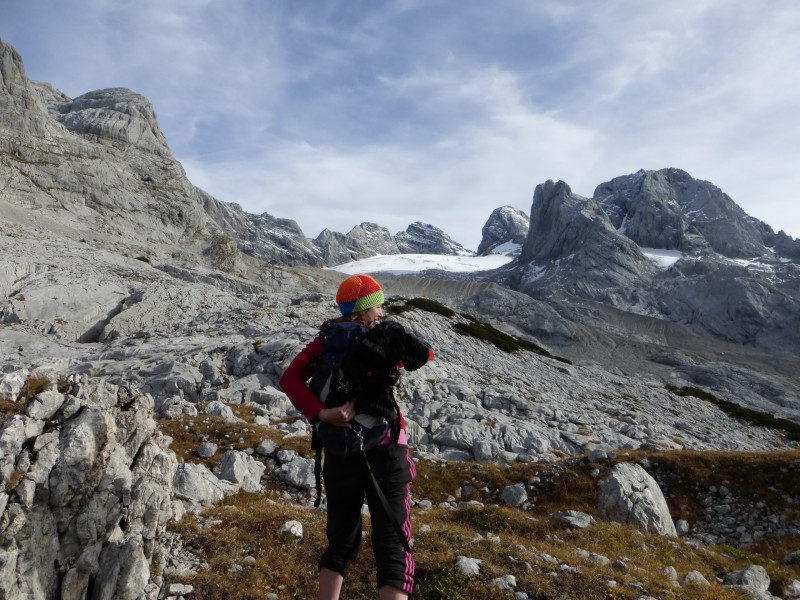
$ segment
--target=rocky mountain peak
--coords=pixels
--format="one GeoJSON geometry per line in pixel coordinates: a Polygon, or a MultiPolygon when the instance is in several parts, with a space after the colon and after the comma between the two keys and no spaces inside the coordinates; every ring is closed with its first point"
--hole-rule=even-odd
{"type": "MultiPolygon", "coordinates": [[[[0,39],[0,127],[4,130],[18,134],[45,135],[49,130],[46,110],[25,72],[21,56],[17,52],[11,45],[0,39]]],[[[7,145],[7,140],[0,140],[0,144],[7,145]]]]}
{"type": "Polygon", "coordinates": [[[769,257],[772,253],[765,245],[766,227],[750,217],[726,194],[709,182],[696,179],[680,169],[669,168],[656,171],[640,171],[634,174],[615,178],[598,186],[593,196],[606,213],[616,228],[642,247],[677,249],[687,253],[710,248],[715,252],[731,258],[769,257]]]}
{"type": "Polygon", "coordinates": [[[374,223],[365,222],[355,227],[345,235],[325,228],[314,241],[315,246],[319,249],[327,265],[335,265],[365,258],[379,254],[395,254],[399,253],[397,245],[389,230],[374,223]]]}
{"type": "Polygon", "coordinates": [[[399,232],[394,236],[400,253],[419,253],[453,255],[460,255],[471,254],[465,248],[453,240],[445,233],[432,225],[419,222],[414,222],[408,226],[404,232],[399,232]]]}
{"type": "MultiPolygon", "coordinates": [[[[515,251],[517,253],[526,240],[529,228],[529,216],[522,211],[510,206],[502,206],[493,211],[482,229],[482,239],[477,250],[477,254],[482,256],[496,252],[499,247],[508,244],[519,247],[515,251]]],[[[508,254],[515,254],[514,250],[509,250],[508,254]]]]}
{"type": "Polygon", "coordinates": [[[635,281],[654,272],[654,266],[644,256],[633,242],[618,231],[598,203],[573,193],[565,182],[549,180],[536,186],[531,211],[530,229],[518,261],[522,267],[520,289],[530,291],[546,282],[549,287],[563,287],[575,293],[594,295],[610,287],[629,286],[635,281]]]}

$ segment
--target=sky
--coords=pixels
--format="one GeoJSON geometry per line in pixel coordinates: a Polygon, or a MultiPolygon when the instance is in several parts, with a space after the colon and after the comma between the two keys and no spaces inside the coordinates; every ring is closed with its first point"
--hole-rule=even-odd
{"type": "Polygon", "coordinates": [[[793,0],[672,0],[665,2],[574,0],[329,0],[325,2],[259,0],[0,0],[0,36],[20,52],[29,78],[49,83],[72,98],[101,88],[126,87],[149,98],[172,150],[192,182],[222,201],[239,203],[247,212],[293,219],[311,239],[326,228],[344,233],[362,222],[374,222],[396,233],[415,221],[432,224],[469,249],[477,249],[484,224],[494,209],[508,204],[529,214],[535,186],[550,179],[566,181],[575,193],[590,197],[599,183],[643,169],[679,168],[720,188],[749,214],[794,237],[800,237],[800,2],[793,0]]]}

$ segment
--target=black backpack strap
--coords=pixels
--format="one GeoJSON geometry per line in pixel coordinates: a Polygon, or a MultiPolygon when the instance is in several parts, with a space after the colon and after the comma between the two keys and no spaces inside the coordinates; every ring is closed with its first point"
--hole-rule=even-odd
{"type": "Polygon", "coordinates": [[[311,447],[315,452],[315,459],[314,468],[315,482],[316,498],[314,504],[314,508],[319,508],[322,500],[322,480],[321,476],[322,466],[322,453],[323,447],[316,426],[312,426],[312,432],[311,447]]]}

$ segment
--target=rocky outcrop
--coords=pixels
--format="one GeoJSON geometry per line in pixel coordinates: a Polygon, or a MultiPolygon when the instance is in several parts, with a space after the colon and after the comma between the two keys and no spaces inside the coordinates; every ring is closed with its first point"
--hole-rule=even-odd
{"type": "MultiPolygon", "coordinates": [[[[204,252],[219,231],[203,210],[199,193],[187,180],[182,167],[173,157],[157,124],[152,107],[146,99],[125,89],[102,90],[72,101],[46,85],[32,83],[26,78],[19,55],[8,44],[0,43],[0,62],[3,66],[3,84],[0,88],[0,107],[4,107],[0,127],[0,203],[5,214],[19,210],[36,210],[36,218],[44,227],[78,239],[87,239],[135,256],[148,256],[152,261],[167,257],[195,264],[203,263],[204,252]]],[[[217,267],[211,259],[207,264],[217,267]]]]}
{"type": "MultiPolygon", "coordinates": [[[[12,133],[12,136],[0,136],[0,149],[5,152],[14,152],[14,144],[8,144],[13,138],[21,135],[44,136],[53,132],[56,128],[46,114],[46,107],[41,94],[26,76],[22,59],[12,46],[0,39],[0,127],[12,133]]],[[[21,160],[25,158],[21,150],[17,149],[15,156],[21,160]]]]}
{"type": "Polygon", "coordinates": [[[57,107],[59,113],[58,120],[69,130],[85,137],[122,142],[123,147],[132,146],[140,150],[171,157],[171,152],[157,122],[155,112],[150,102],[144,97],[124,88],[114,88],[90,92],[74,99],[60,103],[57,107]]]}
{"type": "Polygon", "coordinates": [[[482,238],[476,253],[480,256],[501,252],[512,256],[518,254],[528,235],[529,225],[529,216],[522,211],[510,206],[503,206],[494,210],[482,229],[482,238]]]}
{"type": "Polygon", "coordinates": [[[461,255],[472,254],[459,244],[451,239],[447,234],[432,225],[415,222],[408,226],[406,230],[395,235],[395,240],[401,254],[430,254],[461,255]]]}
{"type": "Polygon", "coordinates": [[[115,599],[157,598],[158,586],[150,581],[151,565],[163,567],[164,558],[159,540],[173,516],[172,486],[177,460],[153,421],[153,400],[132,388],[109,385],[84,378],[66,377],[28,400],[23,410],[5,422],[0,431],[0,469],[6,492],[0,494],[0,596],[11,598],[84,598],[91,589],[92,598],[115,599]]]}

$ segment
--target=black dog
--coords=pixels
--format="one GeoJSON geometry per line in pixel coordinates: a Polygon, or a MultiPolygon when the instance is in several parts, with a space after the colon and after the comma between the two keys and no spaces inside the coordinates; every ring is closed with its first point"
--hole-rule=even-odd
{"type": "Polygon", "coordinates": [[[393,389],[394,384],[399,380],[399,366],[409,371],[419,369],[429,360],[431,348],[416,337],[405,330],[402,325],[392,321],[383,321],[366,333],[359,339],[343,364],[343,383],[352,391],[353,395],[347,395],[355,400],[356,412],[383,417],[390,423],[397,422],[397,412],[393,389]]]}

